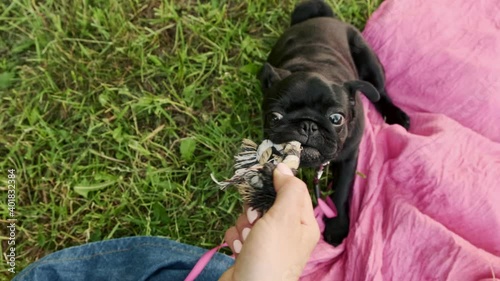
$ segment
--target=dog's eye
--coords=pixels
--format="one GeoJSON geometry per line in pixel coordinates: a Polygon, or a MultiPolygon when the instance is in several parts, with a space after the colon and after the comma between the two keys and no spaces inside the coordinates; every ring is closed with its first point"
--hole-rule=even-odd
{"type": "Polygon", "coordinates": [[[277,112],[273,112],[268,115],[269,122],[270,124],[274,124],[275,123],[283,118],[283,115],[277,112]]]}
{"type": "Polygon", "coordinates": [[[343,125],[344,121],[344,116],[342,114],[338,113],[333,113],[335,114],[331,114],[329,117],[330,120],[334,126],[339,126],[343,125]]]}

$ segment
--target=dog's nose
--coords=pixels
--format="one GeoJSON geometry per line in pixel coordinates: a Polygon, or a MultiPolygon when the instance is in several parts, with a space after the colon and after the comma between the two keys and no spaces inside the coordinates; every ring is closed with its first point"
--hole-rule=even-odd
{"type": "Polygon", "coordinates": [[[300,125],[300,132],[306,135],[313,135],[317,133],[318,132],[318,128],[317,124],[311,121],[302,121],[300,125]]]}

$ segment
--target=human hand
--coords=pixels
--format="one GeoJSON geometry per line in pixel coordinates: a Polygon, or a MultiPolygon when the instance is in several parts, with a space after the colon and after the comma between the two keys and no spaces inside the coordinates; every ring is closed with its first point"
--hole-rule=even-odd
{"type": "Polygon", "coordinates": [[[222,275],[219,281],[233,281],[237,280],[252,281],[259,281],[298,280],[305,265],[320,236],[319,228],[314,216],[312,202],[305,183],[294,176],[291,170],[284,164],[279,164],[273,174],[273,180],[277,195],[274,205],[259,220],[257,212],[247,208],[246,215],[240,215],[235,225],[226,232],[225,239],[232,250],[237,256],[235,264],[222,275]]]}

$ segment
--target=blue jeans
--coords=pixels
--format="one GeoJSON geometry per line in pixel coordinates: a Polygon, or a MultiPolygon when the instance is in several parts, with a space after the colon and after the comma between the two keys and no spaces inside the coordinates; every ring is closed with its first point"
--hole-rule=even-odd
{"type": "MultiPolygon", "coordinates": [[[[76,281],[114,280],[121,281],[154,280],[171,281],[184,280],[200,257],[207,251],[204,249],[157,237],[131,237],[91,243],[65,249],[51,254],[33,263],[18,274],[13,280],[19,281],[23,280],[38,281],[57,281],[61,280],[76,281]]],[[[203,281],[217,280],[227,268],[233,264],[234,260],[229,256],[216,253],[196,280],[203,281]]]]}

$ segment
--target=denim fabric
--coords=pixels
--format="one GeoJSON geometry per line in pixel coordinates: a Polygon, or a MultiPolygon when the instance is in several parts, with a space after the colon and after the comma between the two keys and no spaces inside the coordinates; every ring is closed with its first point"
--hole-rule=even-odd
{"type": "MultiPolygon", "coordinates": [[[[19,281],[23,280],[36,281],[91,281],[104,280],[109,281],[114,280],[121,281],[154,280],[171,281],[184,280],[199,259],[207,250],[158,237],[131,237],[91,243],[62,250],[51,254],[37,261],[26,268],[12,280],[19,281]]],[[[233,264],[234,260],[229,256],[217,253],[208,264],[196,280],[203,281],[217,280],[227,268],[233,264]]]]}

